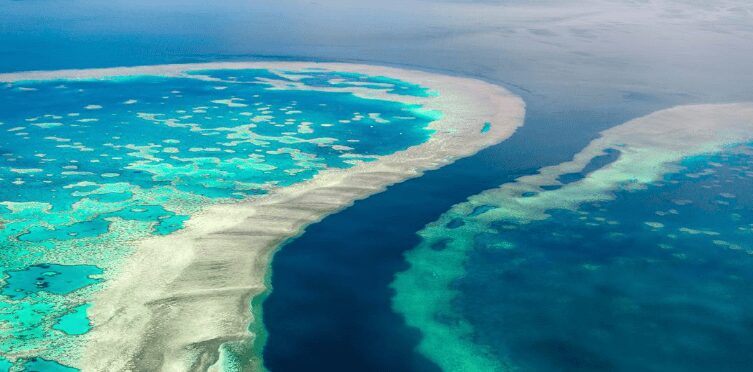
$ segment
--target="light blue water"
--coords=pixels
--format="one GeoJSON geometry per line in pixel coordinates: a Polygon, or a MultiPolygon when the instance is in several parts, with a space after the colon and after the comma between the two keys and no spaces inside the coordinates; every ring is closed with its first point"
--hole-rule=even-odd
{"type": "Polygon", "coordinates": [[[130,76],[94,79],[22,81],[0,85],[0,179],[4,186],[0,191],[0,253],[2,257],[0,295],[0,351],[20,367],[49,369],[55,359],[68,358],[68,346],[91,328],[86,315],[87,303],[112,268],[130,252],[132,242],[150,235],[165,235],[180,229],[189,216],[208,204],[264,195],[272,189],[304,181],[328,168],[345,168],[402,150],[427,140],[433,132],[428,126],[440,113],[395,100],[359,98],[348,90],[352,88],[377,89],[398,97],[408,95],[427,97],[437,94],[420,86],[385,77],[325,71],[287,72],[301,77],[298,87],[284,77],[265,69],[191,71],[183,76],[130,76]],[[30,360],[28,355],[38,355],[47,359],[30,360]],[[273,89],[272,79],[284,89],[273,89]]]}
{"type": "Polygon", "coordinates": [[[24,371],[33,372],[74,372],[78,370],[68,367],[54,361],[48,360],[41,358],[30,358],[30,360],[23,364],[24,371]]]}
{"type": "Polygon", "coordinates": [[[44,292],[61,295],[64,295],[81,288],[98,282],[99,280],[91,276],[102,274],[102,270],[96,266],[90,265],[78,265],[72,266],[51,264],[41,264],[28,267],[22,270],[15,271],[9,270],[3,272],[7,275],[5,280],[5,284],[2,290],[2,294],[10,298],[15,300],[24,298],[38,292],[44,292]]]}
{"type": "Polygon", "coordinates": [[[87,316],[86,312],[90,305],[91,304],[83,304],[76,307],[69,313],[62,316],[58,319],[57,323],[52,326],[53,329],[59,330],[69,335],[79,335],[84,334],[91,329],[91,325],[87,316]]]}
{"type": "MultiPolygon", "coordinates": [[[[372,197],[312,228],[296,243],[276,257],[274,283],[281,299],[271,308],[281,315],[271,318],[278,347],[273,359],[300,367],[323,366],[328,370],[411,369],[418,332],[405,327],[398,315],[391,312],[389,284],[394,273],[406,269],[400,254],[417,244],[415,232],[467,197],[544,166],[566,160],[600,130],[659,109],[678,104],[750,100],[753,56],[749,2],[738,0],[719,2],[677,1],[652,3],[656,8],[634,1],[458,1],[346,1],[327,3],[304,1],[184,1],[177,10],[174,1],[147,0],[68,0],[63,7],[58,0],[4,1],[0,15],[0,71],[121,66],[226,59],[270,58],[363,61],[433,69],[491,80],[522,92],[528,105],[527,123],[513,139],[454,166],[447,167],[372,197]],[[610,9],[628,3],[636,8],[610,17],[610,9]],[[294,309],[305,298],[306,314],[294,309]],[[297,343],[296,333],[306,333],[297,343]],[[345,356],[351,363],[338,363],[345,356]],[[656,13],[632,11],[653,9],[656,13]],[[299,323],[309,327],[290,327],[299,323]]],[[[133,198],[125,191],[91,194],[88,198],[107,202],[133,198]]]]}

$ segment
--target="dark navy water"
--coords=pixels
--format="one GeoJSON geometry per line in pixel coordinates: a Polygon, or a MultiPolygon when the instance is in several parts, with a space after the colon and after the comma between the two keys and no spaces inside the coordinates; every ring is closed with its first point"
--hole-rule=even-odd
{"type": "MultiPolygon", "coordinates": [[[[464,198],[550,164],[567,160],[601,130],[673,104],[751,100],[753,47],[748,38],[752,23],[732,11],[720,19],[713,6],[699,10],[689,2],[678,1],[676,9],[656,18],[620,13],[620,19],[598,18],[617,2],[605,2],[586,15],[579,3],[546,14],[516,9],[527,1],[342,1],[326,2],[265,0],[209,2],[193,0],[180,3],[157,0],[71,0],[64,3],[46,0],[0,1],[0,71],[100,67],[223,60],[249,60],[264,59],[348,61],[405,66],[476,77],[507,86],[523,96],[528,105],[526,124],[512,139],[464,160],[386,190],[318,223],[276,255],[271,279],[274,289],[264,306],[264,319],[269,332],[265,363],[274,371],[299,370],[436,370],[435,366],[412,351],[418,340],[418,332],[405,327],[402,318],[390,311],[391,290],[387,289],[395,273],[405,269],[402,253],[418,244],[417,231],[464,198]]],[[[33,370],[55,370],[55,363],[37,358],[26,365],[33,370]]],[[[542,343],[539,350],[562,353],[562,343],[542,343]]],[[[8,366],[0,357],[0,371],[8,366]]]]}
{"type": "Polygon", "coordinates": [[[524,371],[744,371],[753,363],[753,316],[753,254],[752,243],[753,201],[748,197],[753,190],[753,158],[749,148],[743,153],[729,151],[720,155],[696,157],[684,163],[687,168],[641,190],[620,190],[612,201],[585,204],[576,211],[556,210],[547,220],[518,225],[500,221],[476,240],[466,268],[467,274],[455,284],[461,293],[455,305],[474,327],[476,342],[490,347],[498,358],[524,371]],[[500,240],[509,243],[508,249],[498,249],[500,240]]]}
{"type": "Polygon", "coordinates": [[[269,333],[264,355],[266,366],[273,371],[321,370],[344,371],[436,371],[438,367],[413,351],[419,340],[419,333],[406,327],[402,318],[391,310],[392,290],[388,287],[395,273],[407,269],[402,254],[419,243],[416,232],[454,204],[464,201],[466,197],[533,172],[542,164],[562,162],[590,141],[598,131],[651,111],[655,108],[645,104],[634,106],[637,111],[616,113],[592,112],[571,113],[567,118],[554,116],[541,110],[534,103],[529,105],[527,123],[511,139],[468,158],[389,188],[386,192],[371,197],[306,229],[303,235],[285,246],[275,255],[272,279],[273,291],[264,303],[264,323],[269,333]],[[550,143],[549,136],[564,136],[573,122],[592,130],[567,135],[567,140],[557,144],[550,143]],[[538,135],[544,127],[549,135],[538,135]]]}
{"type": "Polygon", "coordinates": [[[620,151],[615,149],[606,149],[603,155],[596,156],[590,160],[582,170],[578,172],[568,173],[560,175],[557,180],[564,185],[578,181],[586,177],[591,173],[617,160],[620,155],[620,151]]]}

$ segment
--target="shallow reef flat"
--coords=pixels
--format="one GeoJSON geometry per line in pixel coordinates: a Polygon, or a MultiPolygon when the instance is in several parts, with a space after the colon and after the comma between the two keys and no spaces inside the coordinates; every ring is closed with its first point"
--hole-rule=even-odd
{"type": "Polygon", "coordinates": [[[534,174],[477,195],[457,205],[421,231],[422,243],[405,255],[411,267],[397,275],[392,285],[396,292],[392,307],[424,335],[418,350],[446,370],[576,370],[647,369],[666,370],[713,369],[714,362],[725,371],[747,364],[735,351],[749,349],[752,339],[744,337],[746,320],[738,315],[750,310],[749,302],[734,300],[751,295],[740,279],[750,275],[741,268],[752,263],[749,202],[736,198],[736,193],[752,188],[753,103],[726,104],[678,106],[641,117],[605,131],[567,162],[543,168],[534,174]],[[719,341],[715,337],[726,333],[733,342],[719,341]]]}
{"type": "Polygon", "coordinates": [[[259,346],[253,340],[264,328],[255,322],[250,300],[264,292],[270,257],[280,244],[300,233],[306,225],[386,187],[506,139],[523,123],[524,103],[501,87],[475,80],[393,68],[347,64],[345,63],[219,63],[0,74],[5,105],[0,109],[0,178],[11,186],[0,195],[0,219],[4,262],[0,318],[9,325],[1,330],[3,362],[20,367],[41,363],[85,370],[242,370],[262,368],[259,359],[247,360],[259,346]]]}

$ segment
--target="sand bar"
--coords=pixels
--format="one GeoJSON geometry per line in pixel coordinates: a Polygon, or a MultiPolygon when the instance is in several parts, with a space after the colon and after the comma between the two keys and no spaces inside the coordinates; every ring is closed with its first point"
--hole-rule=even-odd
{"type": "MultiPolygon", "coordinates": [[[[472,79],[385,67],[334,63],[255,62],[251,63],[214,63],[0,74],[0,81],[101,78],[136,75],[181,76],[186,70],[259,68],[281,70],[299,70],[310,68],[384,76],[422,85],[440,93],[437,97],[400,97],[404,102],[421,104],[427,109],[442,111],[443,117],[430,125],[437,132],[424,143],[352,168],[323,171],[310,181],[274,190],[265,197],[232,204],[215,205],[192,217],[183,230],[168,236],[149,238],[138,243],[135,253],[128,258],[116,277],[96,297],[88,313],[94,325],[88,337],[81,359],[74,366],[86,371],[182,371],[216,369],[253,370],[261,368],[260,360],[231,367],[221,356],[223,348],[245,349],[251,346],[255,336],[247,329],[254,320],[249,308],[251,299],[265,291],[265,280],[273,251],[284,241],[301,233],[305,226],[372,194],[382,191],[388,186],[419,175],[424,171],[437,168],[508,138],[523,123],[524,107],[522,100],[499,86],[472,79]]],[[[354,94],[368,98],[399,98],[383,90],[352,88],[354,94]]]]}
{"type": "Polygon", "coordinates": [[[733,103],[725,104],[685,105],[658,111],[603,131],[600,136],[574,156],[573,160],[553,166],[543,168],[535,175],[521,177],[514,182],[470,198],[477,203],[491,202],[501,207],[479,216],[483,219],[513,218],[523,222],[548,218],[547,210],[556,208],[573,210],[583,203],[612,199],[612,193],[619,188],[639,188],[658,180],[665,174],[678,169],[677,163],[686,157],[718,152],[729,146],[753,141],[753,103],[733,103]],[[619,150],[620,154],[617,160],[593,172],[580,181],[564,184],[558,179],[562,175],[583,170],[590,160],[605,153],[609,149],[619,150]],[[561,186],[554,190],[547,191],[541,186],[561,186]],[[534,196],[523,196],[532,192],[534,196]]]}
{"type": "MultiPolygon", "coordinates": [[[[451,284],[464,276],[469,253],[475,248],[474,239],[485,233],[500,234],[500,229],[495,223],[523,224],[550,218],[549,212],[554,209],[576,210],[585,203],[613,200],[619,189],[638,189],[661,179],[663,175],[680,169],[679,162],[688,157],[720,152],[728,147],[753,141],[753,103],[735,103],[679,106],[655,112],[604,131],[569,161],[539,169],[537,174],[522,177],[469,198],[467,202],[458,204],[419,232],[423,241],[406,255],[410,268],[398,274],[392,284],[396,292],[392,307],[405,317],[407,324],[421,330],[423,336],[417,350],[447,371],[511,371],[520,369],[508,360],[502,360],[485,346],[475,343],[473,326],[456,309],[454,302],[461,292],[451,284]],[[609,148],[620,151],[619,158],[574,182],[562,183],[559,176],[582,171],[593,158],[604,154],[609,148]],[[463,221],[462,226],[451,226],[452,221],[463,221]],[[440,319],[453,319],[452,327],[440,319]],[[443,249],[433,248],[440,243],[443,249]]],[[[498,249],[508,249],[504,241],[499,241],[498,249]]]]}

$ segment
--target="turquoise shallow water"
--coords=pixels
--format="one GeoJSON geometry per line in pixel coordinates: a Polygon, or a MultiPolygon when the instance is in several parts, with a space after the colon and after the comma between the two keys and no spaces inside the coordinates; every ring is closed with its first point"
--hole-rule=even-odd
{"type": "Polygon", "coordinates": [[[746,1],[705,2],[689,1],[658,2],[672,9],[646,7],[644,1],[567,2],[575,11],[559,12],[564,3],[547,1],[475,1],[437,2],[341,2],[324,5],[320,2],[254,1],[184,2],[177,11],[174,2],[133,0],[106,2],[90,0],[70,0],[61,7],[59,1],[5,1],[0,17],[1,70],[8,71],[150,64],[209,60],[289,57],[349,61],[368,61],[428,68],[487,79],[511,87],[520,87],[529,107],[525,126],[514,138],[467,161],[437,171],[359,203],[328,222],[314,226],[295,244],[275,257],[275,286],[280,296],[288,290],[282,283],[319,284],[320,296],[295,294],[284,298],[274,310],[289,313],[275,321],[281,328],[300,323],[311,326],[312,342],[293,344],[290,332],[278,332],[282,351],[278,357],[298,361],[304,370],[318,357],[330,371],[346,356],[354,358],[367,353],[386,360],[381,364],[357,364],[346,371],[402,366],[412,353],[394,353],[394,349],[411,350],[415,343],[395,337],[406,330],[397,314],[388,317],[391,274],[405,269],[399,254],[417,244],[415,231],[434,220],[454,203],[538,168],[569,159],[585,139],[608,127],[655,110],[679,104],[750,100],[753,74],[749,32],[752,24],[745,16],[746,1]],[[309,299],[306,310],[332,297],[333,305],[319,312],[329,323],[305,317],[289,299],[309,299]],[[637,9],[655,9],[657,13],[627,12],[601,19],[603,11],[629,2],[637,9]],[[360,276],[336,277],[328,287],[306,273],[341,274],[350,265],[360,276]],[[316,252],[286,273],[285,257],[307,249],[316,252]],[[329,354],[310,352],[312,344],[322,345],[322,338],[340,338],[329,354]],[[335,246],[341,247],[345,260],[326,266],[335,246]],[[515,9],[530,4],[525,17],[515,9]],[[296,350],[308,352],[300,358],[289,350],[296,350]],[[593,12],[583,12],[583,5],[594,6],[593,12]],[[317,230],[322,240],[310,239],[317,230]],[[352,305],[362,297],[361,306],[352,305]],[[372,250],[362,249],[371,242],[372,250]],[[375,304],[374,297],[385,299],[375,304]]]}
{"type": "MultiPolygon", "coordinates": [[[[449,347],[461,349],[473,344],[472,356],[497,360],[501,369],[535,371],[745,371],[752,362],[753,288],[749,284],[753,279],[753,202],[748,197],[753,189],[753,147],[743,144],[718,153],[689,157],[677,165],[681,168],[642,188],[616,189],[613,200],[584,203],[575,210],[550,210],[550,217],[536,222],[502,218],[474,231],[462,270],[443,295],[454,298],[447,307],[437,309],[432,318],[444,327],[459,331],[458,345],[449,347]]],[[[475,225],[474,218],[495,208],[481,205],[468,215],[449,220],[439,236],[431,236],[433,254],[427,250],[412,258],[433,263],[432,272],[441,275],[446,270],[456,270],[456,261],[431,259],[443,255],[457,228],[475,225]]],[[[616,150],[591,161],[580,178],[620,157],[616,150]]],[[[416,302],[422,300],[421,292],[410,292],[416,302]]],[[[400,304],[404,310],[411,302],[406,297],[400,304]]],[[[428,351],[432,358],[443,358],[428,351]]]]}
{"type": "Polygon", "coordinates": [[[26,369],[67,357],[77,338],[91,328],[86,315],[88,301],[120,259],[128,255],[135,240],[154,234],[168,234],[182,228],[186,220],[205,205],[263,195],[274,189],[307,180],[327,168],[345,168],[422,143],[433,133],[428,127],[440,114],[395,100],[360,98],[347,90],[352,88],[375,89],[399,96],[428,97],[437,94],[421,86],[389,78],[328,71],[288,72],[299,84],[266,69],[190,71],[182,76],[131,76],[95,79],[24,81],[0,85],[0,179],[4,186],[0,191],[0,244],[3,264],[0,271],[0,353],[26,369]],[[273,89],[272,80],[284,89],[273,89]]]}
{"type": "Polygon", "coordinates": [[[100,280],[94,279],[90,276],[101,274],[102,270],[96,266],[90,265],[69,265],[41,264],[30,266],[22,270],[14,271],[9,270],[4,273],[7,275],[3,289],[2,294],[14,300],[21,299],[31,296],[38,292],[44,292],[61,295],[64,295],[86,286],[93,284],[100,280]]]}

